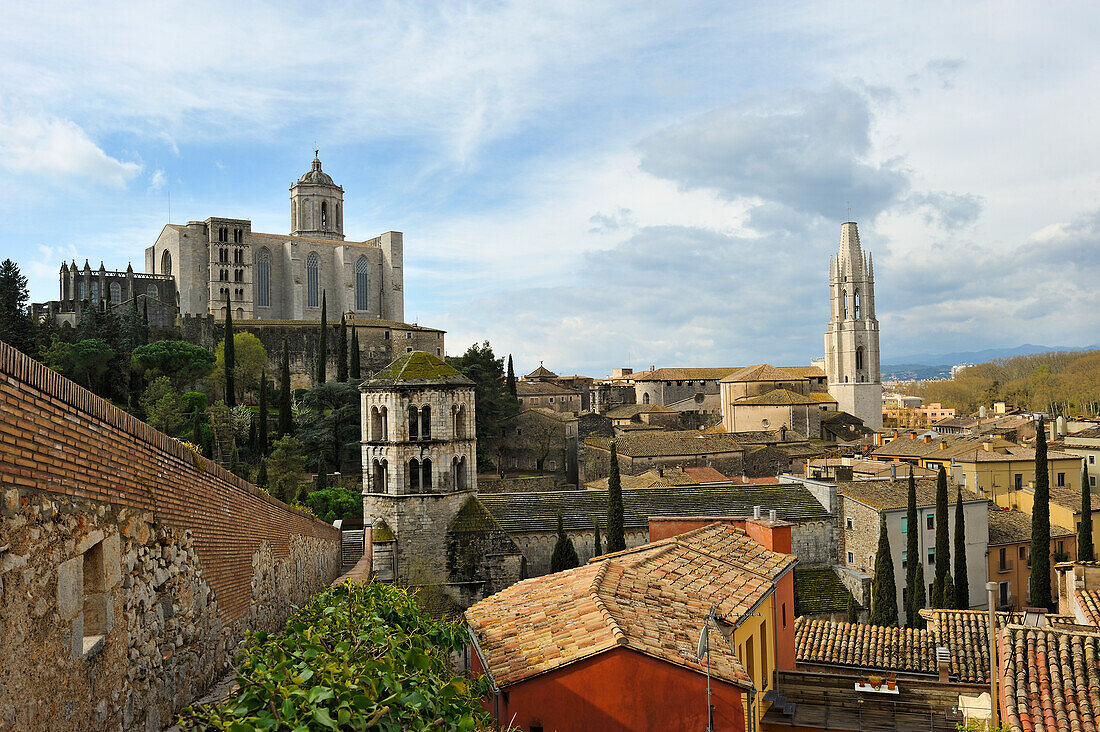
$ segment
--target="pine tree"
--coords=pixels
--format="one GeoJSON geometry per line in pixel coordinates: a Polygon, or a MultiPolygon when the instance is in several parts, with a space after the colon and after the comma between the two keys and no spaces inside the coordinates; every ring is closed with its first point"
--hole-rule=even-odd
{"type": "Polygon", "coordinates": [[[1094,561],[1094,551],[1092,529],[1091,487],[1089,483],[1087,464],[1083,462],[1081,473],[1081,489],[1082,493],[1080,526],[1078,536],[1078,548],[1077,557],[1079,561],[1094,561]]]}
{"type": "Polygon", "coordinates": [[[908,480],[908,493],[906,525],[906,627],[921,628],[925,627],[925,620],[918,612],[926,606],[926,591],[924,579],[923,563],[921,559],[919,545],[919,533],[920,527],[916,502],[916,485],[911,465],[908,480]]]}
{"type": "Polygon", "coordinates": [[[559,512],[558,517],[557,540],[551,557],[550,568],[551,573],[573,568],[579,566],[579,559],[572,540],[565,534],[562,516],[559,512]]]}
{"type": "Polygon", "coordinates": [[[322,295],[322,301],[320,325],[320,329],[316,359],[316,364],[315,385],[325,384],[326,380],[327,338],[327,309],[326,294],[323,290],[322,295]]]}
{"type": "Polygon", "coordinates": [[[10,259],[5,259],[0,265],[0,339],[17,349],[33,356],[33,323],[27,311],[27,305],[29,297],[28,280],[21,272],[17,264],[10,259]]]}
{"type": "Polygon", "coordinates": [[[506,387],[508,392],[514,399],[518,398],[516,380],[514,372],[513,361],[510,353],[508,357],[507,368],[506,387]]]}
{"type": "Polygon", "coordinates": [[[337,335],[337,381],[341,383],[348,381],[348,354],[347,331],[346,316],[342,315],[339,329],[337,335]]]}
{"type": "Polygon", "coordinates": [[[258,435],[258,454],[264,457],[267,453],[268,447],[268,384],[266,378],[266,369],[262,368],[260,382],[259,409],[258,420],[259,424],[258,435]]]}
{"type": "Polygon", "coordinates": [[[950,570],[950,546],[948,528],[949,515],[948,510],[948,497],[946,473],[944,466],[940,466],[937,478],[935,523],[935,575],[931,600],[933,608],[945,608],[944,599],[947,577],[950,570]]]}
{"type": "Polygon", "coordinates": [[[957,604],[946,606],[964,610],[970,609],[970,597],[966,550],[966,540],[963,498],[960,485],[957,490],[957,498],[955,511],[954,540],[954,570],[952,584],[954,588],[957,604]]]}
{"type": "Polygon", "coordinates": [[[277,431],[279,439],[293,434],[290,374],[288,341],[284,336],[280,374],[280,379],[278,403],[278,426],[277,431]]]}
{"type": "Polygon", "coordinates": [[[881,517],[879,542],[876,553],[872,586],[872,600],[870,624],[881,626],[898,626],[897,590],[895,582],[893,562],[886,523],[885,514],[881,517]]]}
{"type": "Polygon", "coordinates": [[[362,379],[360,358],[361,358],[359,343],[357,335],[357,330],[352,323],[351,332],[350,375],[352,379],[357,381],[362,379]]]}
{"type": "Polygon", "coordinates": [[[606,552],[610,553],[625,550],[624,519],[624,510],[620,476],[615,442],[612,440],[610,450],[610,464],[608,482],[608,507],[607,540],[606,552]]]}
{"type": "Polygon", "coordinates": [[[1032,513],[1031,564],[1029,586],[1029,602],[1031,607],[1053,609],[1050,569],[1050,552],[1049,479],[1046,438],[1044,420],[1040,417],[1036,429],[1035,458],[1035,486],[1032,513]]]}
{"type": "Polygon", "coordinates": [[[594,534],[593,553],[593,557],[597,557],[603,555],[602,543],[600,529],[598,518],[594,518],[594,534]]]}
{"type": "Polygon", "coordinates": [[[225,337],[224,342],[225,394],[225,402],[228,407],[232,408],[236,406],[234,373],[235,363],[235,348],[233,327],[229,293],[227,291],[226,296],[225,337]]]}

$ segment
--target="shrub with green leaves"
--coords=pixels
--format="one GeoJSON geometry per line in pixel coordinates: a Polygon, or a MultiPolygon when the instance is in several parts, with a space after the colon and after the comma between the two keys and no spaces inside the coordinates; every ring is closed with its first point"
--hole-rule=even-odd
{"type": "Polygon", "coordinates": [[[403,730],[473,730],[487,728],[490,719],[479,702],[488,692],[487,681],[456,676],[451,667],[451,653],[467,645],[467,633],[459,623],[435,620],[422,611],[407,590],[390,585],[345,582],[314,595],[279,634],[249,633],[248,646],[237,659],[239,692],[220,704],[187,708],[179,719],[184,729],[241,732],[248,730],[377,730],[388,732],[403,730]]]}

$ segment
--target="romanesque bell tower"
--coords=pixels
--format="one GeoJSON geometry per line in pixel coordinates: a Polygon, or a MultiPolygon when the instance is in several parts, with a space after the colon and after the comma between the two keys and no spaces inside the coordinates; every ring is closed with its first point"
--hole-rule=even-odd
{"type": "Polygon", "coordinates": [[[344,240],[343,217],[343,188],[334,184],[332,178],[322,171],[321,163],[316,149],[310,170],[303,174],[297,182],[290,187],[291,197],[291,235],[313,238],[344,240]]]}
{"type": "Polygon", "coordinates": [[[846,222],[842,226],[838,253],[830,262],[831,316],[825,336],[825,354],[829,394],[838,401],[839,409],[861,418],[866,426],[877,429],[882,427],[882,395],[879,347],[879,327],[875,312],[873,263],[870,255],[862,253],[856,222],[846,222]]]}

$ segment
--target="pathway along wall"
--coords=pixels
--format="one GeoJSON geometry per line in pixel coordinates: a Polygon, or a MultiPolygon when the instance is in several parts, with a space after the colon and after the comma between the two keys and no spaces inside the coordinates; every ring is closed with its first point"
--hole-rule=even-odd
{"type": "Polygon", "coordinates": [[[0,342],[0,730],[159,730],[227,668],[247,629],[274,630],[313,593],[331,582],[340,571],[338,530],[284,504],[7,345],[0,342]]]}

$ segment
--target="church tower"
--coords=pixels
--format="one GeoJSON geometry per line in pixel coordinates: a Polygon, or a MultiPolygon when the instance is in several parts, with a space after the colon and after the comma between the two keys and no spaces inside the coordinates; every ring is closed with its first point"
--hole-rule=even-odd
{"type": "Polygon", "coordinates": [[[873,263],[870,255],[862,253],[856,222],[842,223],[838,253],[830,262],[831,316],[825,336],[825,355],[829,394],[837,400],[839,409],[862,419],[866,426],[877,429],[882,428],[882,393],[880,369],[879,332],[875,311],[873,263]]]}
{"type": "Polygon", "coordinates": [[[303,174],[297,182],[290,187],[291,197],[291,236],[340,240],[344,240],[343,215],[343,187],[335,185],[331,177],[323,171],[318,155],[319,151],[315,150],[315,156],[310,170],[303,174]]]}

